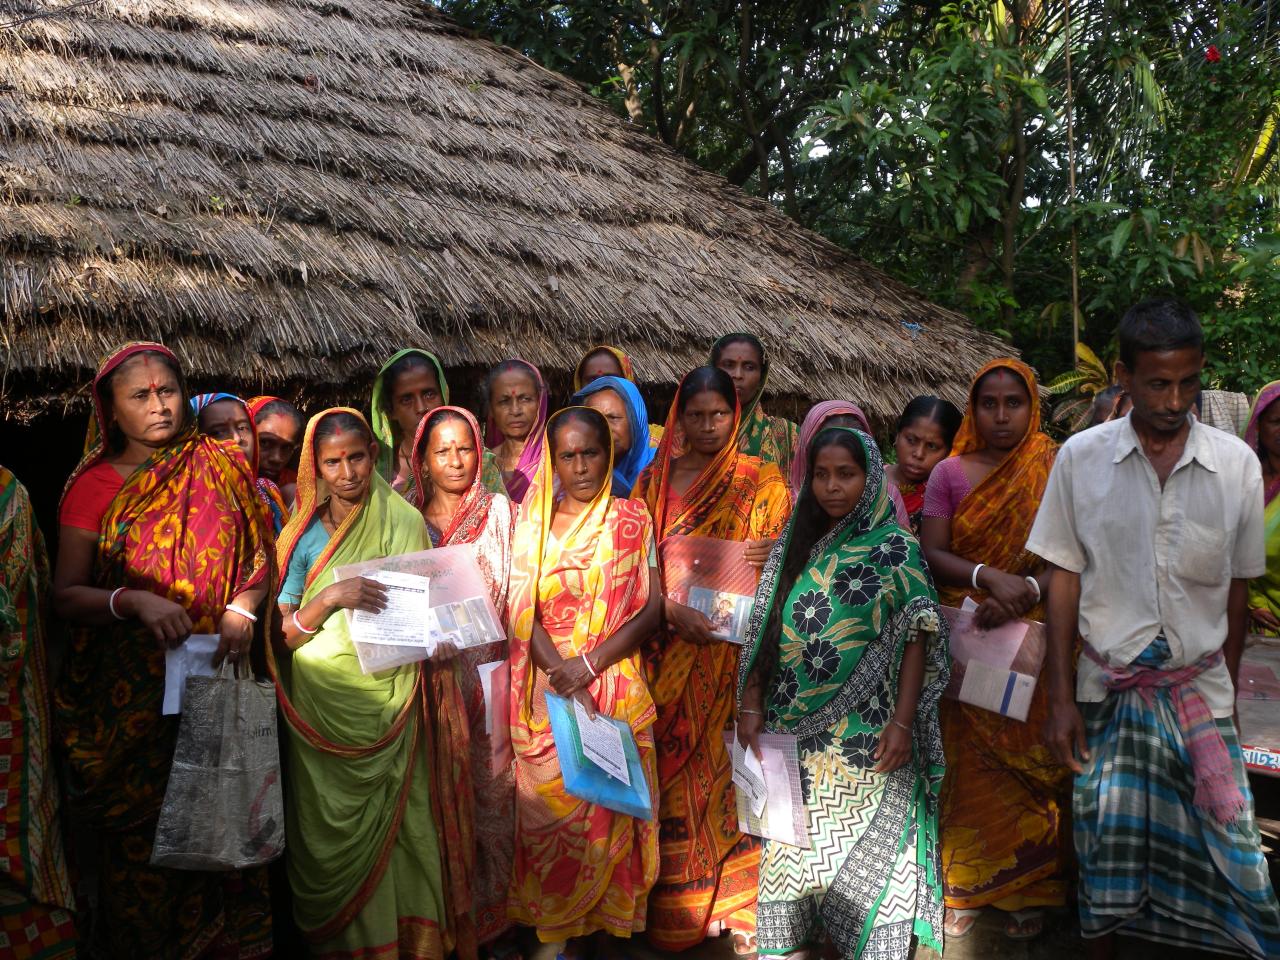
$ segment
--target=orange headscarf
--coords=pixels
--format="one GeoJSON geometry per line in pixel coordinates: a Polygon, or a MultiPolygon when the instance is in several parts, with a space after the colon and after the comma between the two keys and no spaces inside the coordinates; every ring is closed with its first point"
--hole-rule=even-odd
{"type": "MultiPolygon", "coordinates": [[[[988,373],[998,369],[1006,369],[1020,378],[1029,393],[1030,419],[1026,435],[1005,459],[961,501],[951,522],[951,552],[989,564],[1013,574],[1032,575],[1041,565],[1041,560],[1025,550],[1025,544],[1041,500],[1058,446],[1041,428],[1041,407],[1035,371],[1018,359],[1006,357],[991,360],[979,370],[972,381],[964,418],[951,449],[953,457],[983,449],[987,446],[975,426],[974,403],[977,386],[988,373]]],[[[944,603],[956,605],[973,590],[943,587],[940,591],[944,603]]]]}

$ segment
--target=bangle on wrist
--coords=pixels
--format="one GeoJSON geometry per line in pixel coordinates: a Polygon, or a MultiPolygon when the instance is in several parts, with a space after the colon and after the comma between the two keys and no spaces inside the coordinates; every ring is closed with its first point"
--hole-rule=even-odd
{"type": "Polygon", "coordinates": [[[111,592],[108,603],[110,613],[118,620],[123,621],[128,619],[118,611],[116,605],[117,599],[126,591],[127,587],[120,587],[111,592]]]}
{"type": "Polygon", "coordinates": [[[895,718],[891,718],[890,723],[900,728],[909,733],[912,733],[912,727],[902,723],[895,718]]]}
{"type": "Polygon", "coordinates": [[[292,616],[292,621],[295,627],[302,633],[306,635],[313,635],[319,632],[319,627],[314,629],[310,629],[303,625],[299,618],[298,611],[295,611],[292,616]]]}
{"type": "Polygon", "coordinates": [[[598,679],[599,674],[594,667],[591,662],[589,654],[584,653],[580,655],[593,679],[598,679]]]}
{"type": "Polygon", "coordinates": [[[1037,603],[1041,600],[1042,596],[1041,589],[1037,579],[1033,576],[1028,575],[1024,578],[1034,589],[1037,603]]]}
{"type": "Polygon", "coordinates": [[[743,707],[738,710],[740,715],[750,715],[763,716],[763,711],[743,707]]]}
{"type": "Polygon", "coordinates": [[[225,607],[225,611],[234,613],[253,623],[257,623],[258,619],[257,615],[235,604],[229,604],[225,607]]]}
{"type": "Polygon", "coordinates": [[[978,582],[978,574],[983,568],[987,566],[985,563],[979,563],[974,566],[971,575],[971,585],[975,590],[980,589],[978,582]]]}

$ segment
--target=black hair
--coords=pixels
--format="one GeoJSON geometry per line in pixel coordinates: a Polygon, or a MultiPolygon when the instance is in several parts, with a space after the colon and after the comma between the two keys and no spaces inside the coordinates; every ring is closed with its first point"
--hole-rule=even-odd
{"type": "Polygon", "coordinates": [[[528,377],[533,384],[536,392],[540,393],[538,378],[531,367],[527,362],[516,359],[509,359],[503,361],[491,368],[482,383],[482,407],[487,411],[491,409],[492,403],[491,399],[493,386],[498,377],[508,372],[518,372],[528,377]]]}
{"type": "Polygon", "coordinates": [[[97,396],[107,421],[107,435],[103,438],[108,449],[114,453],[120,452],[124,448],[125,439],[117,424],[111,421],[109,415],[113,407],[113,386],[121,370],[135,359],[141,357],[156,360],[174,375],[178,383],[181,399],[179,410],[180,421],[179,429],[185,426],[192,415],[188,401],[189,395],[183,374],[179,365],[172,356],[164,352],[149,349],[140,351],[120,363],[98,382],[96,389],[97,396]]]}
{"type": "Polygon", "coordinates": [[[575,378],[581,380],[582,373],[589,360],[599,355],[606,355],[619,369],[619,376],[625,375],[621,361],[617,357],[608,347],[601,346],[593,349],[582,357],[575,371],[575,378]]]}
{"type": "Polygon", "coordinates": [[[1177,299],[1165,297],[1147,299],[1131,307],[1122,317],[1117,333],[1119,344],[1119,359],[1132,372],[1136,366],[1138,355],[1143,352],[1164,352],[1188,348],[1204,349],[1204,335],[1199,319],[1189,305],[1177,299]]]}
{"type": "Polygon", "coordinates": [[[1124,389],[1118,384],[1113,384],[1097,392],[1090,405],[1090,415],[1086,426],[1094,426],[1106,422],[1115,409],[1117,401],[1124,389]]]}
{"type": "Polygon", "coordinates": [[[305,430],[305,420],[299,409],[291,403],[282,399],[273,399],[262,406],[254,419],[256,425],[271,416],[283,416],[293,419],[299,431],[305,430]]]}
{"type": "Polygon", "coordinates": [[[766,362],[766,356],[763,344],[757,336],[744,332],[739,332],[727,336],[716,342],[713,346],[711,354],[712,366],[718,366],[725,348],[735,344],[747,344],[755,349],[759,357],[762,369],[766,362]]]}
{"type": "Polygon", "coordinates": [[[603,414],[592,408],[577,407],[568,409],[556,417],[549,430],[547,440],[553,457],[557,450],[557,438],[563,429],[573,423],[579,423],[595,431],[597,440],[605,451],[611,450],[611,434],[608,423],[603,414]]]}
{"type": "Polygon", "coordinates": [[[794,518],[787,553],[776,582],[773,605],[761,636],[760,651],[761,678],[766,690],[771,683],[776,669],[782,633],[782,608],[796,580],[807,565],[814,546],[830,529],[830,519],[812,493],[812,478],[818,452],[831,446],[839,446],[848,451],[863,471],[867,471],[867,455],[862,441],[848,429],[826,427],[816,435],[809,448],[809,471],[794,508],[794,518]]]}
{"type": "Polygon", "coordinates": [[[325,415],[316,425],[313,434],[313,441],[314,449],[318,451],[321,442],[336,436],[350,432],[360,435],[366,444],[373,443],[373,435],[364,420],[354,414],[344,411],[339,411],[325,415]]]}
{"type": "Polygon", "coordinates": [[[1014,368],[1006,366],[998,366],[989,370],[974,382],[971,392],[971,401],[975,401],[985,381],[998,373],[1007,373],[1013,376],[1023,391],[1028,394],[1028,399],[1031,399],[1029,386],[1023,378],[1014,368]]]}
{"type": "Polygon", "coordinates": [[[718,393],[726,402],[730,409],[734,409],[737,402],[735,389],[732,378],[720,368],[713,366],[703,366],[695,369],[685,377],[679,388],[676,399],[677,414],[683,414],[689,401],[696,395],[706,392],[718,393]]]}
{"type": "Polygon", "coordinates": [[[895,433],[901,433],[905,428],[918,421],[923,420],[937,425],[941,431],[948,449],[952,446],[955,436],[963,422],[963,414],[955,405],[934,395],[921,395],[912,399],[905,407],[898,421],[895,433]]]}
{"type": "Polygon", "coordinates": [[[440,382],[440,373],[434,364],[424,355],[418,352],[412,352],[406,354],[398,359],[387,368],[382,375],[384,387],[382,401],[385,410],[390,413],[396,382],[400,376],[419,369],[426,369],[437,381],[437,387],[443,391],[443,386],[440,382]]]}
{"type": "Polygon", "coordinates": [[[434,429],[445,422],[454,421],[462,422],[470,431],[470,424],[464,416],[456,410],[438,408],[427,415],[425,427],[421,431],[421,441],[424,445],[434,429]]]}

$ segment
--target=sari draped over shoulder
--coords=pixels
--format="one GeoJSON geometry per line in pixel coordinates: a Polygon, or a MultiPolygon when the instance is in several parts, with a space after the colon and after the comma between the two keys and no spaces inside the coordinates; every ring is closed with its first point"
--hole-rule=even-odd
{"type": "MultiPolygon", "coordinates": [[[[661,869],[651,900],[649,939],[661,949],[679,950],[702,942],[712,922],[730,922],[738,929],[754,928],[759,842],[738,830],[730,758],[722,733],[734,723],[733,678],[737,672],[738,648],[729,642],[703,646],[689,643],[664,629],[646,645],[645,659],[658,714],[654,734],[659,750],[661,869]]],[[[659,542],[675,534],[708,537],[741,542],[779,536],[792,508],[787,486],[777,467],[742,453],[731,440],[678,499],[671,496],[670,475],[675,453],[686,445],[674,401],[656,459],[640,476],[634,493],[650,508],[659,542]]]]}
{"type": "MultiPolygon", "coordinates": [[[[522,502],[530,485],[540,466],[548,412],[548,397],[546,385],[538,368],[531,363],[516,358],[515,362],[524,366],[533,378],[539,393],[538,410],[523,451],[510,478],[504,478],[505,489],[512,503],[517,504],[522,502]]],[[[502,444],[504,438],[490,413],[486,423],[485,442],[491,453],[502,444]]]]}
{"type": "Polygon", "coordinates": [[[936,806],[945,768],[937,707],[950,675],[945,623],[940,615],[932,582],[916,539],[898,524],[875,440],[852,429],[866,454],[867,480],[859,505],[814,544],[793,583],[784,585],[784,571],[797,532],[795,516],[769,558],[758,587],[739,673],[739,698],[757,667],[764,678],[766,730],[797,735],[811,850],[764,840],[758,910],[758,941],[762,954],[787,953],[818,942],[824,930],[842,957],[909,960],[913,937],[941,952],[943,909],[936,806]],[[880,737],[896,710],[899,676],[907,646],[924,643],[924,673],[912,727],[912,759],[888,775],[874,771],[880,737]]]}
{"type": "MultiPolygon", "coordinates": [[[[513,920],[536,928],[540,941],[551,942],[601,931],[624,938],[645,928],[647,898],[658,873],[658,830],[655,824],[570,796],[565,789],[544,699],[550,684],[533,659],[532,639],[535,620],[541,624],[563,659],[590,653],[644,609],[649,598],[652,524],[642,502],[612,498],[607,483],[562,537],[552,534],[555,494],[549,445],[544,445],[543,460],[526,499],[517,528],[510,591],[511,733],[516,760],[517,810],[516,851],[509,910],[513,920]]],[[[604,669],[588,689],[599,712],[627,722],[634,734],[653,803],[657,804],[658,781],[653,733],[655,712],[638,651],[604,669]]]]}
{"type": "MultiPolygon", "coordinates": [[[[163,648],[138,620],[75,629],[68,660],[56,690],[58,736],[67,762],[66,793],[74,818],[97,831],[104,846],[99,910],[110,919],[103,948],[113,955],[193,958],[216,946],[240,957],[264,956],[273,949],[266,868],[231,874],[170,870],[149,866],[154,828],[167,785],[180,718],[161,714],[166,661],[163,648]]],[[[92,569],[93,585],[110,591],[120,587],[149,592],[183,605],[196,633],[215,633],[227,605],[242,591],[264,583],[274,586],[270,533],[248,462],[224,443],[199,435],[189,415],[177,435],[128,477],[103,516],[92,569]]],[[[99,403],[87,442],[87,454],[69,480],[65,496],[72,495],[76,479],[106,458],[108,429],[105,411],[99,403]]],[[[95,404],[100,381],[131,357],[148,350],[178,361],[160,344],[142,343],[121,348],[102,365],[94,381],[95,404]]]]}
{"type": "Polygon", "coordinates": [[[377,471],[396,491],[412,501],[415,480],[411,472],[403,477],[398,474],[399,450],[396,435],[396,425],[388,409],[390,384],[386,383],[386,376],[391,366],[407,356],[416,355],[426,360],[436,374],[442,403],[449,404],[449,389],[442,365],[435,355],[425,350],[410,347],[399,350],[386,361],[375,376],[371,395],[369,423],[379,447],[377,459],[377,471]]]}
{"type": "MultiPolygon", "coordinates": [[[[427,698],[433,730],[433,772],[436,791],[451,801],[441,806],[439,823],[460,957],[474,946],[492,941],[510,928],[507,904],[514,850],[514,778],[511,770],[493,773],[484,693],[477,670],[480,665],[507,659],[504,643],[464,650],[447,663],[426,665],[427,698]]],[[[509,499],[486,488],[478,466],[476,475],[446,529],[431,534],[435,547],[471,545],[495,608],[505,624],[514,517],[509,499]]],[[[418,429],[412,461],[415,490],[431,490],[421,451],[428,418],[424,418],[418,429]]],[[[459,407],[443,407],[467,420],[477,453],[483,450],[479,425],[471,412],[459,407]]]]}
{"type": "Polygon", "coordinates": [[[44,542],[25,488],[10,471],[0,466],[0,683],[0,724],[8,733],[0,742],[0,790],[6,798],[0,825],[0,853],[4,864],[0,879],[0,933],[13,955],[61,960],[76,956],[75,904],[63,842],[60,795],[51,752],[49,672],[44,623],[49,582],[49,565],[44,542]]]}
{"type": "MultiPolygon", "coordinates": [[[[1264,520],[1266,551],[1266,571],[1263,576],[1250,581],[1249,604],[1251,609],[1265,609],[1280,619],[1280,478],[1276,478],[1266,486],[1264,493],[1264,520]]],[[[1280,379],[1270,383],[1261,390],[1254,403],[1244,435],[1245,441],[1256,451],[1260,450],[1259,433],[1259,420],[1270,406],[1280,400],[1280,379]]]]}
{"type": "MultiPolygon", "coordinates": [[[[775,466],[784,478],[790,477],[792,459],[798,445],[798,428],[794,423],[782,417],[769,416],[763,411],[762,402],[768,379],[769,362],[766,356],[764,360],[759,389],[741,412],[737,435],[740,452],[775,466]]],[[[721,338],[712,349],[712,356],[718,344],[741,335],[734,333],[721,338]]]]}
{"type": "Polygon", "coordinates": [[[198,416],[205,407],[212,403],[225,400],[235,401],[245,407],[254,435],[254,456],[250,465],[258,492],[259,498],[262,502],[274,535],[278,535],[289,518],[290,512],[282,493],[276,484],[258,474],[258,450],[257,427],[255,420],[256,413],[253,404],[233,394],[223,392],[200,394],[191,398],[190,403],[193,412],[198,416]]]}
{"type": "MultiPolygon", "coordinates": [[[[279,670],[273,653],[269,658],[290,737],[285,789],[289,879],[293,891],[295,919],[317,956],[359,958],[388,955],[417,960],[441,960],[451,946],[442,925],[447,914],[430,778],[422,665],[417,662],[370,675],[362,674],[343,609],[314,626],[318,632],[293,652],[287,671],[279,670]]],[[[307,571],[300,607],[334,582],[335,567],[418,551],[430,547],[422,517],[374,470],[365,500],[347,515],[307,571]]],[[[297,510],[277,545],[280,567],[288,573],[296,549],[327,500],[315,463],[314,432],[325,416],[339,412],[361,416],[349,408],[335,408],[312,417],[305,434],[299,468],[297,510]]]]}
{"type": "MultiPolygon", "coordinates": [[[[1007,911],[1062,905],[1065,897],[1060,858],[1061,801],[1065,799],[1068,774],[1044,744],[1041,733],[1048,709],[1045,684],[1039,683],[1025,723],[954,700],[942,701],[942,723],[948,775],[942,791],[942,854],[947,907],[966,909],[992,905],[1007,911]]],[[[975,424],[973,392],[981,378],[994,369],[1009,369],[1023,381],[1031,399],[1031,424],[1022,442],[957,505],[951,524],[951,553],[1020,576],[1035,574],[1044,563],[1025,547],[1056,454],[1057,444],[1040,429],[1040,404],[1035,373],[1021,361],[1005,357],[989,362],[975,375],[965,416],[952,448],[953,457],[984,448],[975,424]]],[[[980,603],[988,594],[971,588],[943,587],[939,591],[941,602],[958,608],[967,596],[980,603]]],[[[1044,606],[1036,606],[1026,618],[1044,620],[1044,606]]]]}

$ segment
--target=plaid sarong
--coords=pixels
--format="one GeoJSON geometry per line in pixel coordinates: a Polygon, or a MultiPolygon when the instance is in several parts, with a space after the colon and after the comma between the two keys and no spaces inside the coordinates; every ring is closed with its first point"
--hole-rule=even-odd
{"type": "MultiPolygon", "coordinates": [[[[1073,802],[1075,842],[1080,866],[1080,919],[1083,936],[1093,938],[1116,932],[1164,942],[1258,958],[1280,956],[1280,913],[1262,850],[1238,740],[1230,718],[1213,722],[1229,756],[1232,778],[1245,803],[1240,814],[1226,824],[1196,806],[1192,756],[1169,688],[1142,691],[1131,689],[1113,691],[1103,702],[1082,704],[1090,756],[1084,772],[1075,778],[1073,802]]],[[[1161,638],[1137,659],[1141,666],[1157,667],[1169,654],[1161,638]]]]}

